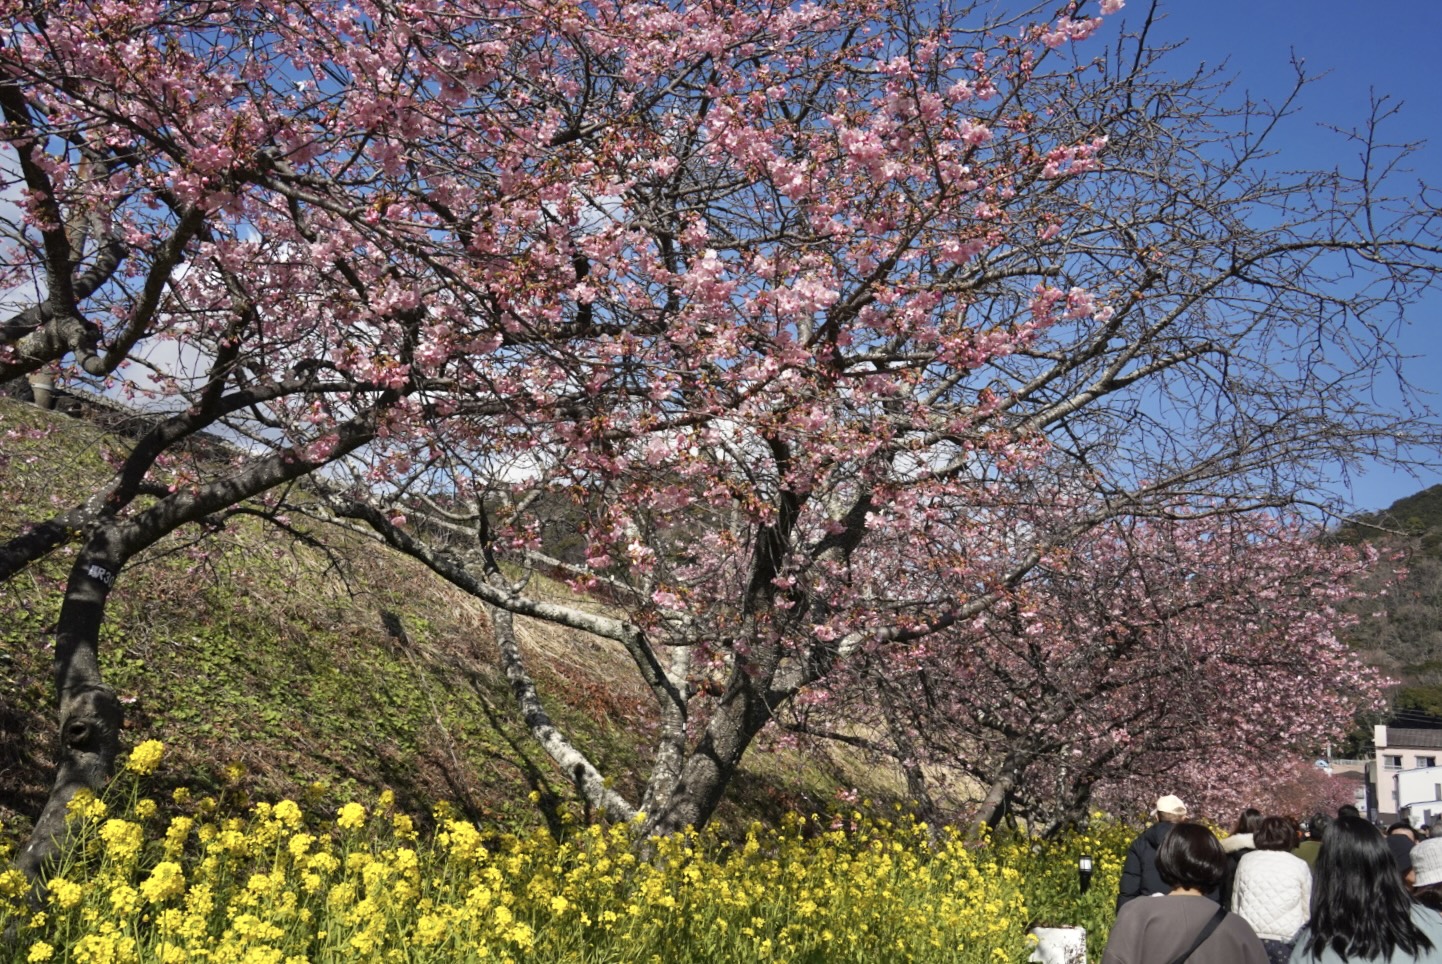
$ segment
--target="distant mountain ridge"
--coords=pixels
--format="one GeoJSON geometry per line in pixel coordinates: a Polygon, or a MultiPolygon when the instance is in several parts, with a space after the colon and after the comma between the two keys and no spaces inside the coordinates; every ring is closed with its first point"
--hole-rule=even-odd
{"type": "Polygon", "coordinates": [[[1426,555],[1435,557],[1442,556],[1442,483],[1397,500],[1390,507],[1373,512],[1359,513],[1354,520],[1343,525],[1338,535],[1348,542],[1366,541],[1372,542],[1386,533],[1401,533],[1419,540],[1417,547],[1426,555]]]}
{"type": "Polygon", "coordinates": [[[1363,595],[1351,609],[1360,619],[1348,634],[1349,642],[1372,662],[1403,681],[1394,696],[1394,710],[1400,717],[1413,712],[1442,716],[1442,485],[1435,485],[1397,500],[1386,509],[1360,514],[1338,528],[1335,537],[1350,544],[1368,544],[1381,554],[1376,573],[1363,585],[1363,595]]]}

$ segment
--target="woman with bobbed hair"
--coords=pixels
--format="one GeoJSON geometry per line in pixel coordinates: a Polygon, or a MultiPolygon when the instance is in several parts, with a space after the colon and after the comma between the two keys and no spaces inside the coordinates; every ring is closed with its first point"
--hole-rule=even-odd
{"type": "Polygon", "coordinates": [[[1289,961],[1297,964],[1442,964],[1442,915],[1411,900],[1392,853],[1381,834],[1370,823],[1358,817],[1340,816],[1328,828],[1316,861],[1309,923],[1299,934],[1289,961]]]}
{"type": "Polygon", "coordinates": [[[1249,923],[1262,941],[1272,964],[1284,964],[1288,961],[1295,936],[1308,919],[1312,889],[1312,873],[1305,861],[1290,852],[1296,843],[1295,832],[1287,819],[1279,816],[1270,816],[1263,819],[1254,834],[1254,849],[1242,856],[1237,868],[1232,894],[1231,909],[1249,923]]]}
{"type": "Polygon", "coordinates": [[[1226,856],[1214,834],[1200,825],[1184,823],[1172,827],[1157,852],[1157,870],[1170,890],[1169,894],[1127,901],[1119,911],[1102,958],[1102,964],[1163,964],[1184,959],[1189,964],[1268,964],[1267,953],[1248,923],[1203,895],[1219,885],[1226,870],[1226,856]]]}

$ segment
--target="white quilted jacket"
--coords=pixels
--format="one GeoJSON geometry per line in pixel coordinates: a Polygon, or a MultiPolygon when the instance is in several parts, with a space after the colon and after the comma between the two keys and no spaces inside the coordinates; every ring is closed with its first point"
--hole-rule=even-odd
{"type": "Polygon", "coordinates": [[[1232,909],[1250,924],[1260,938],[1289,942],[1309,918],[1312,880],[1311,872],[1305,861],[1285,851],[1254,851],[1244,855],[1238,863],[1232,899],[1232,909]]]}

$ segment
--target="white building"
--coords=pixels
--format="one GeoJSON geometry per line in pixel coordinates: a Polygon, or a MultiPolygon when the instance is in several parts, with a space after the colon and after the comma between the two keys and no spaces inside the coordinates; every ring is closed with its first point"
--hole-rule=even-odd
{"type": "Polygon", "coordinates": [[[1386,823],[1394,822],[1405,813],[1414,825],[1425,825],[1442,815],[1442,730],[1403,728],[1380,725],[1373,728],[1376,758],[1372,771],[1375,776],[1376,817],[1386,823]]]}

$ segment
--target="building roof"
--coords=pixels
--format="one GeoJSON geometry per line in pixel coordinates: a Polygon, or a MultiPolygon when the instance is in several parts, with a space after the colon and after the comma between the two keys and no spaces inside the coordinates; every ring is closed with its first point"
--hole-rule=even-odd
{"type": "Polygon", "coordinates": [[[1423,748],[1437,748],[1442,749],[1442,730],[1432,729],[1396,728],[1388,726],[1387,731],[1387,749],[1402,747],[1423,748]]]}

